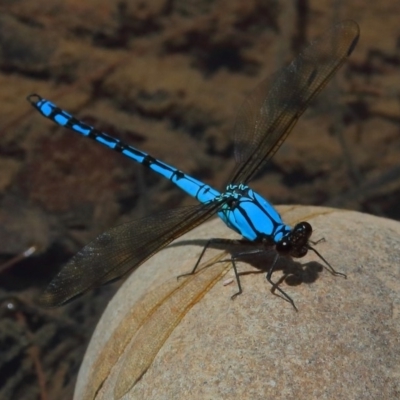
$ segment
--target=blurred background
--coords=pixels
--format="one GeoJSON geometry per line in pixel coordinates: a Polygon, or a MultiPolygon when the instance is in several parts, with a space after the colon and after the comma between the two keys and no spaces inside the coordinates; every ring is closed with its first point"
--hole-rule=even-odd
{"type": "Polygon", "coordinates": [[[361,27],[360,42],[348,61],[305,113],[280,150],[252,183],[252,187],[276,204],[311,204],[350,209],[400,220],[400,3],[391,1],[285,0],[135,0],[129,1],[97,0],[2,0],[0,6],[0,399],[70,399],[81,360],[92,332],[102,311],[120,283],[96,290],[61,308],[44,309],[35,304],[39,293],[67,260],[98,234],[117,224],[164,209],[194,203],[190,198],[161,178],[129,160],[46,120],[33,110],[25,99],[28,94],[37,92],[87,122],[220,189],[226,182],[234,165],[232,131],[237,110],[246,95],[263,79],[293,59],[305,44],[342,19],[354,19],[361,27]],[[33,247],[35,252],[28,259],[20,254],[33,247]]]}

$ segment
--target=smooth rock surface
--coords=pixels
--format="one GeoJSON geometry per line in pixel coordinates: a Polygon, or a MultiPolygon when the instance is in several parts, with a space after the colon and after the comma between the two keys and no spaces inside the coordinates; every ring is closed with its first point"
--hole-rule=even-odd
{"type": "MultiPolygon", "coordinates": [[[[315,247],[337,270],[347,274],[347,279],[329,274],[315,254],[310,253],[298,263],[284,261],[273,275],[273,280],[277,282],[284,272],[290,274],[280,287],[292,297],[300,312],[295,311],[289,303],[272,294],[264,273],[243,274],[241,278],[243,294],[231,301],[231,297],[237,290],[236,282],[224,286],[232,271],[215,264],[220,270],[219,277],[211,290],[206,290],[203,298],[192,302],[182,318],[173,328],[145,373],[121,399],[394,399],[400,398],[400,223],[356,212],[314,207],[280,206],[279,210],[284,220],[291,224],[304,220],[310,221],[314,230],[313,239],[326,238],[315,247]]],[[[127,347],[109,340],[118,328],[129,334],[129,327],[121,327],[129,314],[138,306],[145,293],[158,293],[156,289],[165,285],[176,285],[178,275],[190,271],[202,249],[199,244],[170,247],[158,253],[130,276],[110,303],[96,328],[80,371],[74,399],[83,399],[99,373],[110,370],[109,379],[92,390],[97,399],[113,399],[118,391],[116,383],[126,366],[117,352],[132,354],[132,343],[127,347]],[[105,356],[102,350],[108,341],[112,353],[105,356]]],[[[192,231],[177,242],[215,237],[233,238],[237,236],[216,219],[192,231]]],[[[259,271],[248,263],[239,262],[240,272],[259,271]]],[[[170,306],[164,315],[173,315],[176,306],[170,306]]],[[[149,328],[145,334],[150,342],[154,331],[149,328]]],[[[206,255],[212,257],[222,251],[213,249],[206,255]]]]}

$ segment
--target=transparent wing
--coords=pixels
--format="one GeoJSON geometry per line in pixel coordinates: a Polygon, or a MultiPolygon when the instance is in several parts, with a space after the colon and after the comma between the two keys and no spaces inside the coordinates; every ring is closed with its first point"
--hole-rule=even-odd
{"type": "Polygon", "coordinates": [[[234,131],[235,137],[235,155],[237,163],[230,182],[235,183],[247,183],[263,165],[279,148],[313,98],[325,85],[354,49],[359,37],[359,28],[356,22],[348,20],[338,24],[331,30],[315,41],[310,43],[300,55],[289,65],[258,86],[245,101],[238,114],[234,131]]]}
{"type": "Polygon", "coordinates": [[[217,202],[209,204],[201,204],[160,212],[142,219],[132,221],[115,227],[103,233],[77,253],[60,271],[51,282],[40,298],[40,304],[47,306],[61,305],[76,296],[88,290],[106,283],[121,276],[134,269],[170,242],[197,226],[215,214],[221,203],[217,202]]]}

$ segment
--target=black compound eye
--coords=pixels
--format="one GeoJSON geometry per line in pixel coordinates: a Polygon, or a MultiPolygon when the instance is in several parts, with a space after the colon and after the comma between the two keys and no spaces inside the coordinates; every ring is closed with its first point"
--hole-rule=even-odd
{"type": "Polygon", "coordinates": [[[292,246],[290,242],[286,239],[283,239],[277,243],[275,249],[276,247],[276,251],[281,254],[290,254],[290,253],[292,250],[292,246]]]}
{"type": "Polygon", "coordinates": [[[293,231],[301,234],[308,239],[311,235],[312,233],[312,229],[311,225],[307,222],[299,222],[295,227],[293,231]]]}

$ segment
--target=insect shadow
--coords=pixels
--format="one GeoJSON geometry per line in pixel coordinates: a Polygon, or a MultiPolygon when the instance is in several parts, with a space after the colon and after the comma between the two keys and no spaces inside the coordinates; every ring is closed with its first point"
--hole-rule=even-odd
{"type": "MultiPolygon", "coordinates": [[[[316,261],[304,263],[299,262],[288,256],[284,256],[280,255],[276,261],[277,253],[273,247],[268,247],[252,242],[237,240],[223,242],[195,239],[193,240],[184,240],[170,245],[167,247],[174,247],[192,245],[197,245],[203,248],[200,258],[202,257],[205,248],[210,248],[227,251],[230,255],[223,259],[216,262],[231,262],[235,271],[237,262],[245,262],[257,269],[255,270],[242,271],[235,273],[239,290],[232,298],[236,297],[241,291],[240,276],[259,273],[269,273],[272,265],[274,265],[273,271],[282,270],[282,275],[278,281],[272,283],[271,292],[288,301],[297,309],[292,301],[288,299],[286,293],[282,296],[275,292],[277,289],[282,295],[282,290],[278,287],[284,282],[290,286],[297,286],[303,283],[309,284],[315,282],[324,268],[322,264],[316,261]]],[[[178,278],[195,273],[199,262],[197,262],[194,269],[186,274],[178,276],[178,278]]]]}

